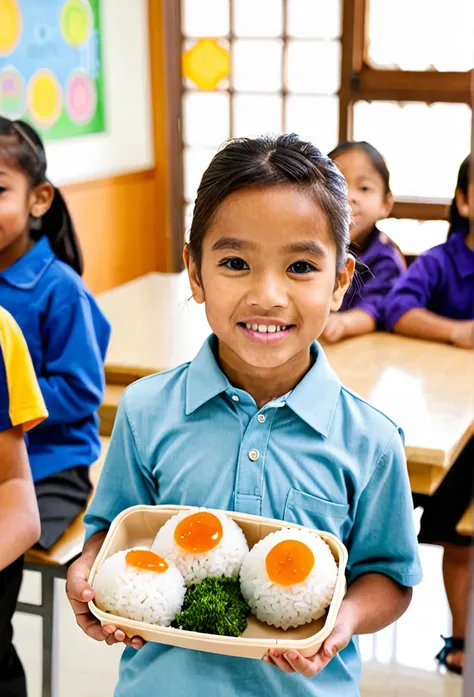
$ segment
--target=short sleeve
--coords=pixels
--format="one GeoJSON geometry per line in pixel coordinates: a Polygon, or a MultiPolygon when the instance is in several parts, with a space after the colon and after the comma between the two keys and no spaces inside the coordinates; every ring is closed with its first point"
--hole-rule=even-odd
{"type": "Polygon", "coordinates": [[[132,429],[127,410],[127,392],[125,392],[119,406],[107,454],[96,491],[92,502],[86,514],[84,521],[87,539],[97,532],[108,528],[116,516],[128,507],[140,504],[153,505],[156,500],[156,494],[157,484],[140,455],[137,443],[138,436],[132,429]]]}
{"type": "Polygon", "coordinates": [[[36,377],[25,339],[13,317],[2,308],[0,308],[0,432],[16,426],[21,426],[25,432],[47,418],[48,414],[36,377]]]}
{"type": "Polygon", "coordinates": [[[371,270],[372,274],[360,289],[360,297],[353,303],[353,307],[365,311],[377,322],[381,322],[383,304],[388,293],[395,283],[400,277],[402,273],[401,267],[393,257],[384,257],[371,264],[371,270]]]}
{"type": "Polygon", "coordinates": [[[349,553],[348,574],[348,582],[351,583],[360,576],[367,573],[379,573],[390,577],[401,585],[409,587],[416,585],[421,581],[422,575],[418,552],[418,545],[414,525],[412,500],[402,439],[397,429],[396,430],[370,478],[357,503],[354,523],[347,544],[349,553]]]}
{"type": "Polygon", "coordinates": [[[442,270],[439,259],[431,254],[425,254],[417,258],[404,275],[400,278],[386,298],[383,321],[384,326],[391,331],[399,319],[411,309],[427,307],[434,292],[442,280],[442,270]]]}

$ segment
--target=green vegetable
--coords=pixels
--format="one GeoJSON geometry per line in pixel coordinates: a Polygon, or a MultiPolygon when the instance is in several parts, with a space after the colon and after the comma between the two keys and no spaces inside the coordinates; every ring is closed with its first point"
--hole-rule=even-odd
{"type": "Polygon", "coordinates": [[[251,612],[241,593],[239,578],[231,578],[219,577],[217,578],[206,578],[201,583],[189,587],[184,598],[182,612],[177,615],[171,626],[180,629],[205,633],[239,637],[247,627],[247,617],[251,612]]]}

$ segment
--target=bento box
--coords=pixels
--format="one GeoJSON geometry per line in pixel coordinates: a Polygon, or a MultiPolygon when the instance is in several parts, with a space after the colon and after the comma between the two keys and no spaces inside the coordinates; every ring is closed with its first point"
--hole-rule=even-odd
{"type": "MultiPolygon", "coordinates": [[[[297,650],[304,656],[315,655],[334,627],[337,615],[346,590],[345,572],[347,561],[347,550],[340,540],[332,534],[322,531],[310,531],[322,538],[330,548],[338,567],[337,579],[333,599],[325,615],[320,619],[299,627],[285,630],[276,628],[260,621],[251,614],[248,619],[248,627],[240,637],[219,636],[154,625],[123,618],[100,610],[92,600],[89,604],[90,610],[98,618],[102,625],[111,624],[119,628],[129,637],[138,636],[149,642],[156,642],[183,648],[247,658],[262,659],[272,647],[281,650],[297,650]]],[[[118,551],[133,547],[151,545],[159,529],[174,515],[192,507],[171,505],[163,506],[138,505],[125,510],[114,519],[92,568],[89,583],[93,585],[96,574],[103,562],[118,551]]],[[[237,512],[225,511],[241,528],[247,540],[250,549],[260,540],[269,534],[283,528],[298,528],[303,527],[292,523],[237,512]]]]}

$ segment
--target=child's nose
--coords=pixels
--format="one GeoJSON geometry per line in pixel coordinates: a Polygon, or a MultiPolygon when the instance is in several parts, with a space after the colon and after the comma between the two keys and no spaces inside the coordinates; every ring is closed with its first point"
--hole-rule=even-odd
{"type": "Polygon", "coordinates": [[[248,295],[248,304],[255,307],[259,307],[263,310],[270,310],[276,307],[286,307],[288,303],[287,294],[285,284],[280,278],[272,274],[263,274],[254,280],[248,295]]]}

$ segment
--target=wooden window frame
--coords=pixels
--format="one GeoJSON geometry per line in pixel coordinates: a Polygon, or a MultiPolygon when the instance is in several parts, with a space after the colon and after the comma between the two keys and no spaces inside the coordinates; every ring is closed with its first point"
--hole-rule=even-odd
{"type": "MultiPolygon", "coordinates": [[[[368,52],[368,15],[370,0],[343,0],[343,8],[341,86],[339,96],[339,142],[353,139],[354,103],[361,100],[371,101],[425,102],[431,104],[435,102],[471,104],[471,80],[474,80],[474,71],[462,72],[406,71],[398,69],[376,69],[370,63],[368,52]]],[[[406,198],[398,198],[395,202],[391,217],[421,220],[448,220],[449,202],[445,200],[406,198]]]]}

